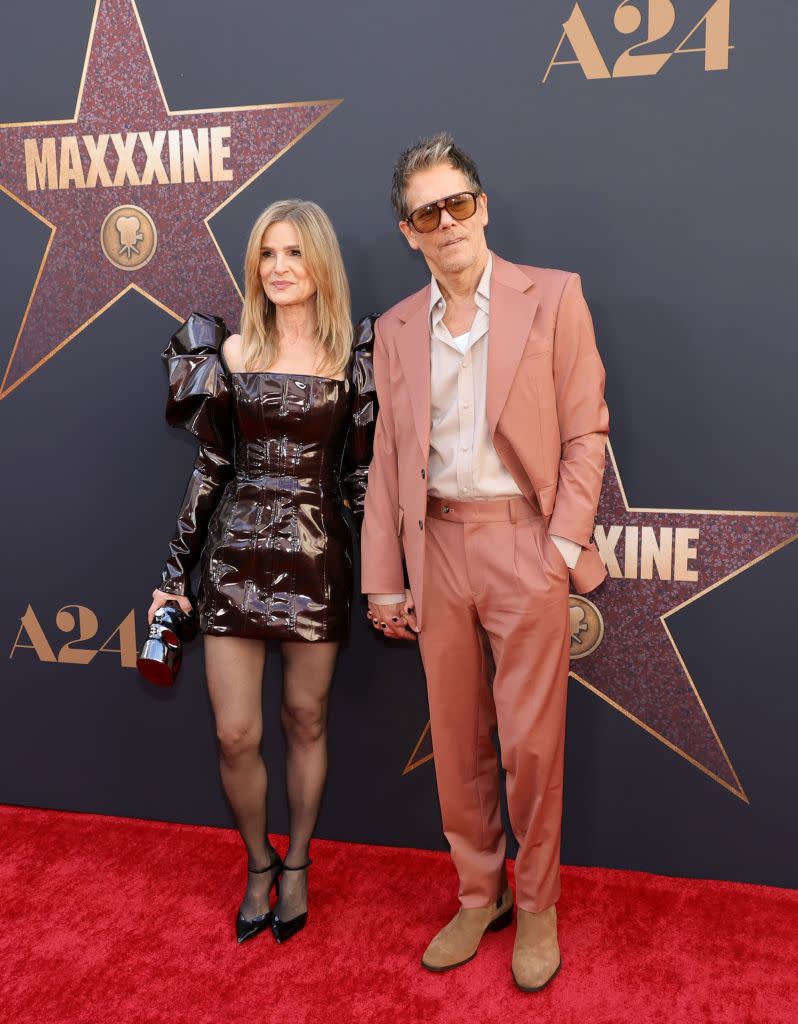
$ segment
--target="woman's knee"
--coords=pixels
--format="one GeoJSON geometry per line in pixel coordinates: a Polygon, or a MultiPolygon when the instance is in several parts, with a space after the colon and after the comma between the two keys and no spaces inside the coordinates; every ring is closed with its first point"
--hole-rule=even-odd
{"type": "Polygon", "coordinates": [[[260,747],[261,731],[258,723],[239,721],[230,721],[217,724],[217,736],[221,754],[227,760],[233,760],[251,753],[260,747]]]}
{"type": "Polygon", "coordinates": [[[309,745],[317,742],[324,736],[326,728],[326,705],[303,706],[305,705],[283,704],[282,711],[282,721],[289,743],[304,745],[309,745]]]}

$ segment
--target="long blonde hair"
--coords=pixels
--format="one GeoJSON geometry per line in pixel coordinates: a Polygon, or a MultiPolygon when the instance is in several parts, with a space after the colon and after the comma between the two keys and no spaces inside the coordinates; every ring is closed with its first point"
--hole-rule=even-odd
{"type": "Polygon", "coordinates": [[[253,225],[246,251],[244,267],[245,291],[240,327],[243,361],[246,369],[270,367],[278,355],[278,343],[275,308],[265,294],[259,273],[263,236],[270,226],[279,222],[289,222],[295,226],[304,263],[316,284],[317,342],[322,357],[320,367],[335,377],[344,370],[350,357],[353,336],[349,285],[335,231],[327,214],[314,202],[296,199],[276,201],[264,210],[253,225]]]}

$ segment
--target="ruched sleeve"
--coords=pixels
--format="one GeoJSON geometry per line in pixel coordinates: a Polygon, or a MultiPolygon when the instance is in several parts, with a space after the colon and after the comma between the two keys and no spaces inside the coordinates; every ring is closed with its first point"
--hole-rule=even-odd
{"type": "Polygon", "coordinates": [[[344,494],[354,515],[359,530],[363,516],[369,464],[372,458],[374,433],[378,408],[373,363],[374,327],[377,315],[363,317],[355,327],[352,353],[349,369],[349,377],[353,392],[349,430],[343,456],[342,479],[344,494]]]}
{"type": "Polygon", "coordinates": [[[229,332],[221,318],[193,313],[173,336],[163,355],[168,370],[169,388],[165,417],[172,426],[182,427],[199,440],[199,450],[177,519],[175,534],[169,546],[169,554],[158,589],[171,594],[184,595],[190,594],[190,573],[199,560],[205,541],[209,521],[233,472],[232,396],[229,375],[221,360],[220,349],[229,332]]]}

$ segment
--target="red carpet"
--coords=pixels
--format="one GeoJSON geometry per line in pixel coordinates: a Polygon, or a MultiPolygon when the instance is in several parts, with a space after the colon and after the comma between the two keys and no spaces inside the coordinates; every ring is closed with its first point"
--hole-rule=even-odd
{"type": "Polygon", "coordinates": [[[232,923],[246,877],[238,836],[230,831],[14,808],[0,807],[0,1020],[22,1024],[227,1024],[236,1020],[280,1024],[469,1024],[529,1020],[562,1024],[794,1024],[798,1019],[798,892],[727,883],[689,881],[618,871],[566,867],[560,910],[563,969],[549,990],[526,996],[514,988],[509,969],[514,929],[487,936],[476,959],[449,975],[430,975],[417,965],[426,942],[456,909],[454,876],[446,855],[321,841],[314,842],[310,922],[304,932],[280,948],[267,933],[237,948],[232,923]]]}

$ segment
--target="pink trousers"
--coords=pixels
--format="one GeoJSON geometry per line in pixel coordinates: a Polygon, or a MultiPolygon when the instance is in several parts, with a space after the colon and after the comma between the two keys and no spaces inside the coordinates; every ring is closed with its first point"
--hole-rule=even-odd
{"type": "Polygon", "coordinates": [[[515,865],[516,899],[519,908],[537,913],[558,900],[563,774],[563,758],[569,646],[568,567],[547,532],[547,522],[521,497],[503,501],[457,502],[430,498],[427,511],[424,586],[424,623],[419,638],[428,689],[434,761],[444,830],[460,880],[459,896],[463,907],[484,907],[496,901],[505,886],[505,837],[500,814],[498,763],[491,735],[498,729],[511,826],[520,846],[515,865]]]}

